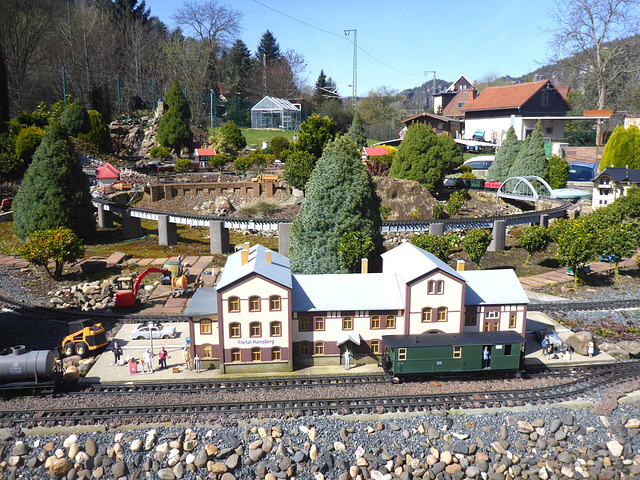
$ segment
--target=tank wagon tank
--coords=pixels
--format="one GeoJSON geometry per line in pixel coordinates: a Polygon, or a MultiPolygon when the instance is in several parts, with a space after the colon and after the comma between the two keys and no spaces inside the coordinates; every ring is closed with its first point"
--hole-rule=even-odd
{"type": "Polygon", "coordinates": [[[10,390],[12,386],[17,389],[22,388],[49,384],[53,385],[58,378],[59,374],[58,362],[59,354],[54,350],[27,351],[24,345],[19,345],[0,351],[0,381],[3,390],[10,390]]]}

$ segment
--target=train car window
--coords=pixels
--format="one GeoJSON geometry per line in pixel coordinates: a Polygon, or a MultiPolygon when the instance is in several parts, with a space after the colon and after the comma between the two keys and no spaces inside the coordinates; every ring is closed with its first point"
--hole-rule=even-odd
{"type": "Polygon", "coordinates": [[[462,347],[455,347],[454,345],[453,350],[453,358],[461,358],[462,354],[462,347]]]}
{"type": "Polygon", "coordinates": [[[512,352],[512,346],[511,344],[507,344],[506,346],[505,344],[505,356],[511,356],[512,352]]]}
{"type": "Polygon", "coordinates": [[[277,361],[281,360],[281,348],[279,347],[274,347],[271,352],[271,357],[272,361],[277,361]]]}
{"type": "Polygon", "coordinates": [[[353,330],[353,317],[349,316],[347,316],[342,318],[342,329],[345,330],[353,330]]]}
{"type": "Polygon", "coordinates": [[[406,360],[407,356],[407,349],[405,348],[399,348],[398,351],[398,361],[402,361],[406,360]]]}

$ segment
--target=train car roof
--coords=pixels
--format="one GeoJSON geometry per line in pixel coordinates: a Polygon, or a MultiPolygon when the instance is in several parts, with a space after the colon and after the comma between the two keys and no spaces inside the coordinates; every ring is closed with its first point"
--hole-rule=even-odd
{"type": "Polygon", "coordinates": [[[382,338],[384,343],[387,347],[396,348],[435,347],[453,345],[459,346],[468,345],[500,344],[517,343],[524,342],[526,339],[516,332],[512,331],[500,331],[498,332],[471,332],[448,334],[393,335],[384,335],[382,338]]]}

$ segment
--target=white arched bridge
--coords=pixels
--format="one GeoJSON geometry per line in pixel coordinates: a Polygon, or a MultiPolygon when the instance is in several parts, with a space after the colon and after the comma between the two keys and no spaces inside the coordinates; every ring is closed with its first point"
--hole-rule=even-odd
{"type": "Polygon", "coordinates": [[[538,202],[541,199],[555,199],[556,197],[548,183],[543,179],[537,176],[514,176],[504,181],[497,190],[497,197],[515,200],[538,202]]]}

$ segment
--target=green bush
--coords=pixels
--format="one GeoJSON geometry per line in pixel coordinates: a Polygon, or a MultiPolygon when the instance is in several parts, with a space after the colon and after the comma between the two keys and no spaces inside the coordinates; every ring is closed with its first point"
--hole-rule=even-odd
{"type": "Polygon", "coordinates": [[[244,148],[247,144],[246,140],[241,131],[238,127],[233,121],[229,121],[220,129],[220,133],[224,136],[225,140],[236,150],[240,150],[244,148]]]}
{"type": "Polygon", "coordinates": [[[276,158],[280,158],[282,151],[289,148],[290,143],[285,137],[279,136],[274,136],[269,143],[269,147],[270,147],[273,154],[276,158]]]}
{"type": "Polygon", "coordinates": [[[391,206],[387,205],[383,205],[380,207],[380,211],[381,219],[383,220],[387,220],[390,218],[391,212],[391,206]]]}
{"type": "Polygon", "coordinates": [[[111,139],[107,126],[103,120],[102,114],[95,110],[90,110],[88,114],[90,121],[90,130],[86,133],[79,133],[78,138],[85,140],[93,144],[102,152],[110,152],[112,148],[111,139]]]}
{"type": "Polygon", "coordinates": [[[411,238],[411,243],[420,248],[431,253],[444,262],[448,262],[452,247],[449,235],[435,235],[424,233],[423,234],[415,236],[411,238]]]}
{"type": "Polygon", "coordinates": [[[552,189],[566,188],[570,170],[570,166],[566,160],[556,156],[549,157],[549,184],[552,189]]]}
{"type": "Polygon", "coordinates": [[[79,102],[75,101],[67,106],[60,116],[60,122],[67,130],[70,135],[76,136],[80,133],[86,133],[90,130],[91,126],[89,115],[86,109],[79,102]]]}
{"type": "Polygon", "coordinates": [[[187,158],[181,158],[177,160],[176,161],[174,167],[174,171],[178,173],[183,173],[188,172],[191,168],[191,161],[187,158]]]}
{"type": "Polygon", "coordinates": [[[614,130],[606,144],[601,159],[599,170],[601,171],[610,166],[617,167],[623,167],[627,166],[631,169],[636,169],[640,168],[640,129],[633,125],[626,129],[619,125],[614,130]]]}
{"type": "Polygon", "coordinates": [[[161,146],[156,146],[158,147],[153,147],[151,148],[149,153],[151,158],[157,158],[165,160],[171,158],[171,149],[167,147],[161,146]]]}
{"type": "Polygon", "coordinates": [[[61,278],[63,267],[65,262],[73,262],[82,257],[85,251],[83,243],[77,235],[69,228],[58,228],[31,232],[28,241],[18,249],[18,255],[30,263],[44,267],[47,273],[53,278],[57,280],[61,278]],[[53,261],[55,266],[52,272],[49,264],[53,261]]]}
{"type": "Polygon", "coordinates": [[[31,157],[40,143],[45,131],[37,126],[30,126],[22,129],[16,138],[15,147],[15,152],[18,158],[22,160],[27,167],[31,162],[31,157]]]}
{"type": "Polygon", "coordinates": [[[478,265],[478,269],[481,268],[480,263],[482,258],[485,254],[489,245],[491,244],[492,236],[487,230],[481,229],[473,229],[475,230],[468,231],[462,241],[462,246],[464,251],[471,260],[478,265]]]}
{"type": "Polygon", "coordinates": [[[466,201],[468,197],[468,192],[465,190],[459,190],[451,193],[450,197],[444,209],[449,216],[453,216],[457,214],[462,207],[466,201]]]}
{"type": "Polygon", "coordinates": [[[548,246],[551,239],[548,230],[537,225],[532,225],[523,229],[520,239],[520,244],[528,253],[525,263],[526,265],[528,263],[532,255],[538,252],[543,252],[548,246]]]}

